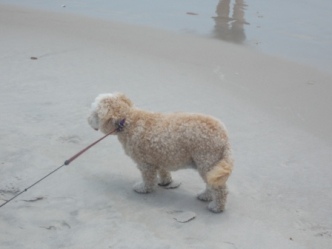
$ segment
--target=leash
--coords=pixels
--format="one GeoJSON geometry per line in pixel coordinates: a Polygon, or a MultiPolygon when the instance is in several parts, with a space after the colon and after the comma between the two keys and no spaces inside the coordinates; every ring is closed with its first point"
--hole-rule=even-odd
{"type": "Polygon", "coordinates": [[[68,165],[77,158],[89,149],[107,137],[115,132],[121,132],[123,129],[125,125],[125,118],[118,123],[117,124],[117,128],[108,133],[99,139],[80,151],[76,154],[70,158],[66,160],[63,164],[54,170],[37,181],[14,196],[8,200],[6,200],[2,205],[1,203],[0,208],[15,199],[22,194],[27,191],[34,186],[63,167],[68,165]]]}

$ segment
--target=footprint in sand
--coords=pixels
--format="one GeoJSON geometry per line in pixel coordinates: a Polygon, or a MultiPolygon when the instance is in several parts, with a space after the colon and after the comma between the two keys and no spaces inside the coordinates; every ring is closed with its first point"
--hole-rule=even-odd
{"type": "Polygon", "coordinates": [[[54,230],[52,231],[58,230],[69,229],[72,227],[65,221],[56,221],[53,225],[47,226],[42,226],[40,227],[51,231],[54,230]]]}
{"type": "Polygon", "coordinates": [[[62,136],[57,139],[62,143],[68,143],[79,144],[81,142],[81,138],[79,136],[75,135],[70,135],[66,136],[62,136]]]}

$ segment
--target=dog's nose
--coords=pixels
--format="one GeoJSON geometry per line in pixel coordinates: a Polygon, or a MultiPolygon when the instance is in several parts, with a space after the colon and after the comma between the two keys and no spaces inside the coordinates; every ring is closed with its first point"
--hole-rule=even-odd
{"type": "Polygon", "coordinates": [[[98,128],[93,128],[97,131],[98,131],[98,128]]]}

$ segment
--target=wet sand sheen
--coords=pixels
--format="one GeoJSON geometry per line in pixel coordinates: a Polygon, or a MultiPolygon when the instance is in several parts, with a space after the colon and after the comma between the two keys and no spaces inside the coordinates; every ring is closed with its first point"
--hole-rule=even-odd
{"type": "Polygon", "coordinates": [[[218,0],[196,1],[191,0],[181,1],[172,0],[152,2],[148,0],[137,1],[133,0],[113,1],[100,0],[70,1],[65,0],[60,3],[56,1],[48,0],[41,1],[37,0],[24,1],[20,0],[1,0],[0,2],[67,13],[74,13],[108,20],[119,21],[137,25],[150,26],[162,29],[208,37],[230,42],[234,42],[255,50],[281,57],[316,67],[331,73],[332,55],[332,35],[327,24],[332,21],[329,11],[332,6],[331,2],[325,0],[293,1],[282,0],[273,2],[264,2],[256,0],[218,0]]]}

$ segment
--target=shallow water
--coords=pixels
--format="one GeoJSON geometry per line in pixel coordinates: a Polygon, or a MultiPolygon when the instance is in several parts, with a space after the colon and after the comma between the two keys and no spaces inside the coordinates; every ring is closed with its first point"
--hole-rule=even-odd
{"type": "Polygon", "coordinates": [[[283,0],[260,1],[256,0],[184,0],[180,1],[174,0],[116,0],[112,1],[106,0],[61,0],[57,1],[51,0],[0,0],[0,3],[8,3],[70,13],[75,13],[130,23],[155,27],[183,33],[189,33],[240,44],[266,53],[276,55],[299,62],[315,66],[323,70],[332,72],[331,68],[332,62],[332,30],[330,26],[332,19],[330,13],[332,9],[332,2],[327,0],[297,0],[293,1],[283,0]]]}

